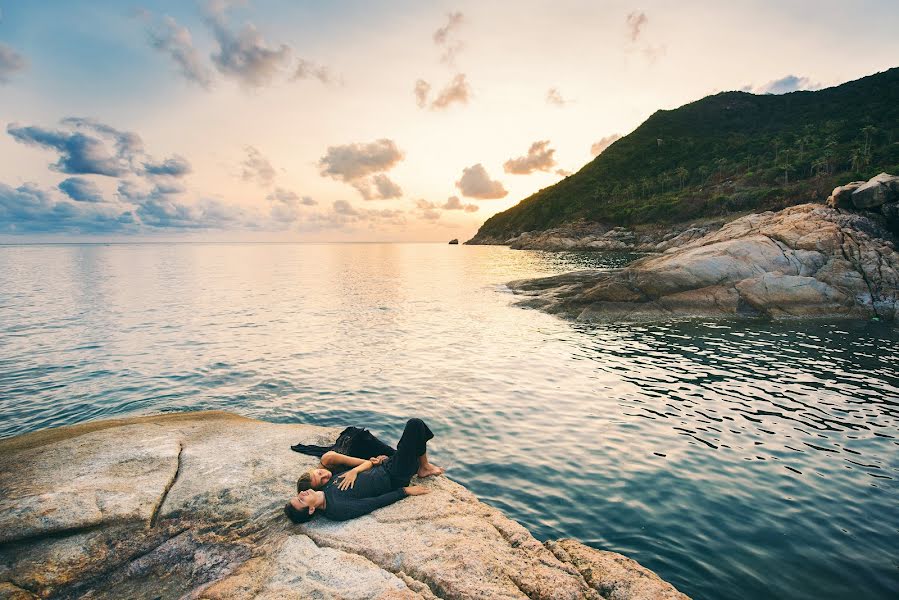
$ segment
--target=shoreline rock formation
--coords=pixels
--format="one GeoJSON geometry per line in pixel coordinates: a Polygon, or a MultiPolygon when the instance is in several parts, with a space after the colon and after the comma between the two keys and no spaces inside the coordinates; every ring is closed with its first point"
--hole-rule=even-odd
{"type": "Polygon", "coordinates": [[[725,223],[725,219],[711,219],[706,221],[681,224],[663,228],[656,228],[637,231],[623,227],[609,227],[601,224],[581,221],[555,228],[539,231],[525,232],[511,238],[502,240],[478,235],[464,243],[468,245],[504,245],[517,250],[572,251],[611,251],[645,253],[663,252],[690,242],[718,229],[725,223]]]}
{"type": "Polygon", "coordinates": [[[290,451],[293,443],[327,444],[335,438],[338,430],[307,425],[267,423],[213,410],[108,420],[36,432],[0,441],[0,598],[139,598],[274,599],[288,598],[395,599],[475,598],[542,599],[687,600],[685,596],[650,571],[618,554],[596,550],[570,539],[540,544],[527,530],[446,477],[424,480],[433,493],[406,499],[354,521],[332,522],[320,518],[302,526],[292,525],[281,513],[299,473],[316,465],[315,459],[290,451]]]}
{"type": "MultiPolygon", "coordinates": [[[[716,231],[656,256],[646,257],[616,271],[580,271],[550,277],[509,282],[508,287],[516,293],[527,297],[518,304],[586,321],[607,320],[647,320],[676,317],[731,317],[750,316],[774,318],[820,317],[877,318],[892,321],[899,318],[899,258],[884,219],[878,215],[857,213],[808,203],[779,211],[748,215],[726,224],[716,231]]],[[[861,185],[852,191],[852,197],[862,189],[861,185]]],[[[837,198],[846,194],[836,189],[837,198]]]]}

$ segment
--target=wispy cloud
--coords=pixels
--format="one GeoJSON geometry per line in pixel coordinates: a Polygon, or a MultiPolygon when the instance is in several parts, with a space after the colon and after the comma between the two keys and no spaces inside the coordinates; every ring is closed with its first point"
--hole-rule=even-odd
{"type": "Polygon", "coordinates": [[[301,58],[298,61],[291,78],[293,80],[315,79],[324,84],[331,85],[338,85],[342,84],[341,78],[335,75],[329,67],[315,63],[315,62],[301,58]]]}
{"type": "Polygon", "coordinates": [[[505,173],[526,175],[538,171],[551,171],[553,167],[557,164],[554,158],[554,154],[555,150],[549,147],[550,140],[535,141],[529,148],[527,155],[507,160],[503,165],[505,173]]]}
{"type": "Polygon", "coordinates": [[[20,54],[7,45],[0,43],[0,83],[8,83],[12,75],[23,70],[27,67],[27,60],[20,54]]]}
{"type": "Polygon", "coordinates": [[[643,11],[636,11],[628,14],[625,20],[626,30],[630,45],[628,52],[637,52],[645,58],[648,62],[653,63],[666,53],[667,49],[664,44],[654,44],[650,43],[645,40],[646,36],[644,30],[650,22],[648,17],[643,11]]]}
{"type": "Polygon", "coordinates": [[[415,209],[418,217],[425,220],[431,221],[435,221],[439,219],[444,211],[454,211],[475,212],[480,209],[476,204],[468,203],[464,203],[456,196],[450,196],[444,204],[440,204],[422,199],[415,200],[415,209]]]}
{"type": "MultiPolygon", "coordinates": [[[[199,53],[193,44],[192,36],[187,27],[180,25],[174,18],[165,15],[158,24],[150,24],[147,31],[152,47],[168,55],[178,68],[179,72],[187,81],[196,84],[205,89],[210,89],[212,82],[212,71],[203,61],[199,53]]],[[[151,15],[145,11],[141,15],[146,19],[150,19],[151,15]]]]}
{"type": "Polygon", "coordinates": [[[416,100],[416,105],[420,108],[426,108],[428,97],[432,86],[426,81],[422,79],[417,80],[414,88],[414,92],[416,100]]]}
{"type": "Polygon", "coordinates": [[[384,138],[368,143],[356,143],[329,147],[325,155],[321,157],[318,164],[322,176],[345,182],[356,188],[365,200],[374,200],[396,198],[402,195],[401,188],[384,174],[404,159],[404,154],[393,140],[384,138]]]}
{"type": "Polygon", "coordinates": [[[241,178],[246,181],[254,181],[263,186],[269,186],[273,184],[276,175],[276,171],[269,161],[259,150],[252,146],[245,147],[246,156],[244,160],[241,164],[241,178]]]}
{"type": "Polygon", "coordinates": [[[590,149],[591,153],[594,157],[599,155],[616,141],[622,137],[620,134],[613,134],[604,137],[592,144],[590,149]]]}
{"type": "Polygon", "coordinates": [[[465,197],[484,199],[500,199],[509,194],[500,181],[491,179],[482,164],[478,163],[470,167],[464,168],[461,178],[454,184],[465,197]]]}
{"type": "Polygon", "coordinates": [[[440,60],[444,63],[449,65],[453,65],[458,54],[464,47],[464,43],[455,37],[458,30],[465,22],[465,18],[462,12],[456,11],[447,14],[447,20],[446,24],[436,30],[433,35],[434,43],[443,50],[440,60]]]}
{"type": "Polygon", "coordinates": [[[305,207],[311,207],[319,204],[315,200],[308,196],[300,196],[293,191],[281,188],[276,188],[273,192],[268,195],[267,199],[270,203],[270,215],[276,226],[287,226],[300,220],[304,215],[305,207]]]}
{"type": "Polygon", "coordinates": [[[783,94],[803,90],[816,90],[822,88],[822,84],[814,81],[808,77],[791,74],[781,78],[773,80],[761,85],[748,85],[743,87],[741,91],[746,91],[758,94],[783,94]]]}
{"type": "Polygon", "coordinates": [[[439,93],[431,104],[431,108],[439,110],[445,109],[456,103],[465,104],[469,102],[471,91],[465,74],[460,73],[455,76],[439,93]]]}
{"type": "Polygon", "coordinates": [[[558,88],[553,87],[547,91],[545,99],[547,104],[563,107],[571,101],[564,98],[558,88]]]}
{"type": "Polygon", "coordinates": [[[239,29],[233,29],[228,22],[227,13],[231,3],[219,1],[208,2],[206,8],[206,20],[219,48],[210,56],[214,65],[221,74],[233,78],[246,87],[259,87],[271,83],[276,75],[280,74],[290,60],[292,53],[291,48],[285,44],[270,45],[252,23],[246,23],[239,29]]]}
{"type": "Polygon", "coordinates": [[[644,27],[648,22],[648,18],[644,12],[636,12],[636,11],[628,14],[626,18],[626,24],[631,42],[636,42],[640,36],[644,27]]]}

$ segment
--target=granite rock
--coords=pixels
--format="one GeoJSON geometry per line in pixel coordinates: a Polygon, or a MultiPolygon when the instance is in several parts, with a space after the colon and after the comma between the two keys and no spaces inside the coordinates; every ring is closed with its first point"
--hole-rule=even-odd
{"type": "Polygon", "coordinates": [[[573,272],[546,278],[509,282],[508,287],[524,298],[518,304],[583,320],[644,320],[686,316],[709,317],[760,316],[775,318],[818,317],[879,318],[892,321],[899,317],[899,259],[890,234],[876,218],[808,203],[774,212],[749,215],[733,221],[708,234],[658,256],[645,257],[619,270],[573,272]]]}
{"type": "MultiPolygon", "coordinates": [[[[298,527],[283,517],[282,507],[294,490],[296,475],[316,464],[315,459],[290,451],[292,443],[325,444],[337,437],[338,430],[297,424],[271,424],[220,412],[172,414],[103,421],[38,432],[0,441],[0,598],[147,598],[272,599],[279,598],[404,599],[464,598],[599,599],[606,596],[581,567],[594,552],[600,562],[609,554],[583,546],[575,559],[566,559],[533,538],[527,530],[446,477],[423,480],[433,493],[409,498],[356,520],[335,523],[321,517],[298,527]]],[[[628,581],[644,575],[643,567],[626,561],[602,586],[638,592],[628,581]]],[[[644,598],[623,592],[614,598],[644,598]]]]}

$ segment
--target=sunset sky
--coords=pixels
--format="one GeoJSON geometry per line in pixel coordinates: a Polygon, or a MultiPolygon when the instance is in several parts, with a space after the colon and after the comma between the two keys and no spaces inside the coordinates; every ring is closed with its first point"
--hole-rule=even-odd
{"type": "Polygon", "coordinates": [[[892,1],[645,1],[387,2],[290,0],[127,2],[120,1],[0,0],[0,241],[91,239],[185,239],[299,241],[440,241],[469,238],[486,218],[578,169],[615,136],[628,133],[659,108],[673,108],[717,91],[740,89],[769,94],[831,86],[899,65],[899,5],[892,1]]]}

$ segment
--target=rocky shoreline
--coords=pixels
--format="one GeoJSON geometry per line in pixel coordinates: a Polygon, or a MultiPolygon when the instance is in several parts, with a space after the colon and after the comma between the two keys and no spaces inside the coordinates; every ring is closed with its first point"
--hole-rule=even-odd
{"type": "Polygon", "coordinates": [[[623,227],[610,227],[601,224],[581,221],[542,231],[525,232],[507,239],[500,239],[487,236],[477,236],[465,242],[466,245],[502,245],[517,250],[567,251],[611,251],[645,253],[663,252],[690,242],[717,230],[726,223],[726,219],[717,219],[643,230],[634,230],[623,227]]]}
{"type": "Polygon", "coordinates": [[[899,255],[895,248],[895,232],[899,230],[899,177],[881,174],[867,182],[857,182],[836,188],[826,205],[810,204],[741,217],[704,234],[672,233],[663,253],[640,259],[621,269],[570,272],[556,276],[510,282],[506,285],[515,293],[526,297],[517,304],[584,321],[654,320],[680,317],[853,318],[899,321],[899,255]]]}
{"type": "Polygon", "coordinates": [[[593,549],[572,539],[539,543],[527,530],[446,477],[424,480],[433,493],[405,500],[353,521],[331,522],[320,518],[302,526],[291,525],[281,511],[298,475],[317,461],[289,450],[291,443],[328,444],[338,430],[305,425],[278,425],[215,411],[108,420],[42,431],[0,441],[0,598],[196,598],[219,599],[263,598],[420,599],[528,598],[535,599],[684,600],[688,598],[650,571],[622,555],[593,549]]]}

